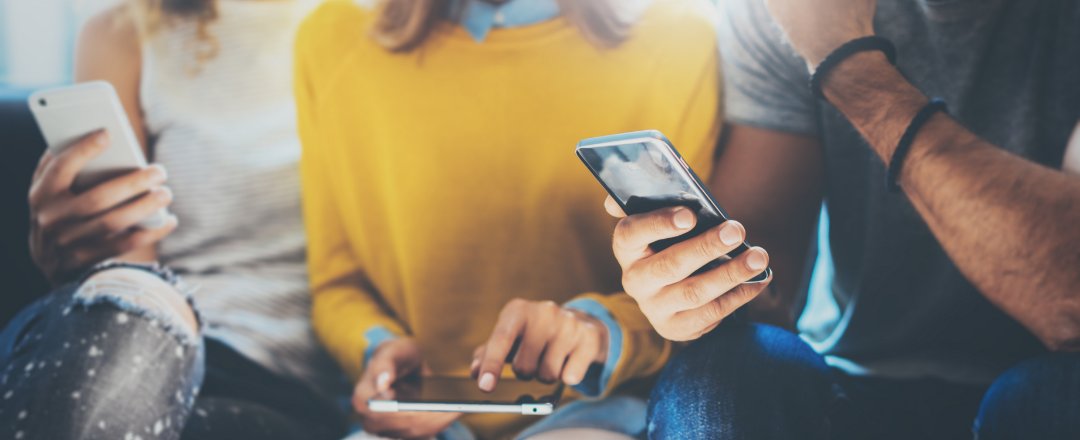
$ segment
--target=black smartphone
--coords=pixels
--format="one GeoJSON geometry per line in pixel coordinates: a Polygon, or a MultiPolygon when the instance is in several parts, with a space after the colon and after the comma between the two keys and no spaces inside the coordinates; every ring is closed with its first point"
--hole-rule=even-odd
{"type": "MultiPolygon", "coordinates": [[[[590,138],[580,141],[576,148],[576,154],[624,211],[630,215],[639,214],[666,207],[683,206],[696,212],[698,220],[696,226],[690,231],[680,236],[658,241],[650,245],[653,250],[660,251],[676,243],[689,239],[728,220],[728,216],[695,173],[686,163],[668,139],[655,129],[590,138]]],[[[725,256],[699,269],[697,273],[711,269],[722,262],[735,257],[749,249],[748,244],[744,242],[725,256]]],[[[766,281],[771,274],[771,267],[746,282],[753,283],[766,281]]]]}

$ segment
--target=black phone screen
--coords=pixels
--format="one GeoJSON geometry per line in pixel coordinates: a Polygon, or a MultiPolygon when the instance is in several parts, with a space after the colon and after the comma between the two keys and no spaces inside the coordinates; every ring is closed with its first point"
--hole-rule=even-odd
{"type": "Polygon", "coordinates": [[[653,243],[653,249],[658,251],[699,234],[725,221],[726,217],[709,195],[698,184],[692,173],[668,147],[658,142],[646,141],[599,147],[584,147],[578,150],[580,157],[628,214],[638,214],[673,206],[685,206],[697,213],[698,223],[694,229],[681,236],[653,243]]]}
{"type": "Polygon", "coordinates": [[[507,378],[501,379],[494,390],[490,393],[480,390],[475,379],[468,378],[434,377],[422,377],[413,376],[397,381],[389,392],[378,398],[397,400],[402,402],[441,403],[447,402],[517,404],[546,403],[557,403],[562,391],[561,384],[545,384],[533,381],[524,381],[507,378]]]}

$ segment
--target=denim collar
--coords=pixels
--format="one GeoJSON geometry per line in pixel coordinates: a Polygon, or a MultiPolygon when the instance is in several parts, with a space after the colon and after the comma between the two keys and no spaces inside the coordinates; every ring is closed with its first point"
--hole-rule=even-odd
{"type": "Polygon", "coordinates": [[[509,0],[502,4],[498,5],[479,0],[453,0],[454,10],[460,11],[459,24],[466,29],[476,42],[483,42],[492,28],[508,28],[525,26],[553,19],[561,13],[556,0],[509,0]]]}

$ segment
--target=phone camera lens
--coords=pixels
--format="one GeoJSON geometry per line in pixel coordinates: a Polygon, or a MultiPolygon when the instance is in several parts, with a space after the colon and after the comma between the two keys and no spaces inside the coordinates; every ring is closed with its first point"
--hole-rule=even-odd
{"type": "Polygon", "coordinates": [[[44,107],[47,106],[47,100],[43,98],[40,98],[38,102],[39,102],[40,106],[44,107]]]}

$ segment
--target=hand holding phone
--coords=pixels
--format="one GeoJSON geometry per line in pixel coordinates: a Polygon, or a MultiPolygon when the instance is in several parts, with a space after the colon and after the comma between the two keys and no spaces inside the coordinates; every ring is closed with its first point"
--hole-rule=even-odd
{"type": "Polygon", "coordinates": [[[385,411],[386,404],[372,406],[372,401],[377,401],[396,398],[395,391],[412,379],[429,373],[424,366],[423,358],[418,344],[412,338],[398,338],[383,342],[373,353],[354,389],[352,400],[353,407],[366,432],[390,438],[428,438],[433,437],[444,430],[462,415],[460,413],[450,412],[433,413],[397,411],[385,411]]]}
{"type": "Polygon", "coordinates": [[[97,82],[34,93],[30,99],[30,106],[49,146],[35,171],[29,195],[30,210],[32,215],[30,244],[33,260],[51,281],[57,283],[100,261],[154,244],[173,231],[178,221],[164,210],[172,200],[172,193],[164,185],[166,174],[164,168],[156,165],[148,167],[113,88],[106,83],[97,82]]]}
{"type": "Polygon", "coordinates": [[[616,258],[623,269],[623,288],[634,298],[655,329],[667,339],[680,341],[695,339],[712,330],[725,318],[762,292],[771,280],[767,254],[763,249],[745,244],[745,228],[728,216],[666,138],[657,131],[643,131],[583,140],[577,147],[578,156],[611,195],[605,205],[609,213],[621,218],[614,233],[613,246],[616,258]]]}

